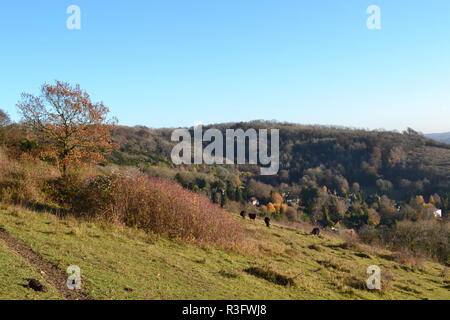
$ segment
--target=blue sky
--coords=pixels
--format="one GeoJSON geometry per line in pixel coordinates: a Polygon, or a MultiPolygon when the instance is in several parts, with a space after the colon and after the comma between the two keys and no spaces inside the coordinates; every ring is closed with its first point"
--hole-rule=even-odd
{"type": "Polygon", "coordinates": [[[122,124],[158,127],[191,126],[194,122],[211,123],[259,119],[287,121],[308,124],[331,124],[363,128],[404,129],[409,126],[426,133],[450,131],[450,1],[446,0],[382,0],[310,0],[129,0],[125,1],[85,0],[49,0],[0,1],[0,107],[18,121],[15,105],[23,91],[37,94],[40,84],[58,79],[79,84],[91,94],[94,100],[103,101],[122,124]],[[367,30],[367,7],[373,3],[381,8],[382,30],[367,30]],[[82,30],[68,30],[66,8],[73,3],[81,8],[82,30]]]}

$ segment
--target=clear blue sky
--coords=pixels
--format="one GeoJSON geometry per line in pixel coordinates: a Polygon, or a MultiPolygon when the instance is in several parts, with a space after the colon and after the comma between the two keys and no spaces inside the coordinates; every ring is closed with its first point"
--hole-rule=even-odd
{"type": "Polygon", "coordinates": [[[366,128],[404,129],[409,126],[426,133],[450,131],[450,0],[308,0],[129,0],[125,1],[85,0],[13,0],[0,3],[0,108],[7,110],[14,119],[18,120],[15,104],[23,91],[37,93],[41,84],[57,79],[79,84],[91,94],[93,99],[105,102],[122,124],[158,127],[190,126],[196,121],[207,123],[261,119],[286,121],[309,124],[332,124],[366,128]],[[82,30],[76,31],[66,29],[66,8],[73,3],[82,9],[82,30]],[[367,6],[377,4],[382,10],[382,30],[367,30],[367,6]]]}

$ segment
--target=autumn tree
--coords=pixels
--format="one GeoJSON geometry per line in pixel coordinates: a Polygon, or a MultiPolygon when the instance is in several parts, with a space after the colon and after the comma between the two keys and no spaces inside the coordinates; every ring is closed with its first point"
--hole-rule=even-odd
{"type": "Polygon", "coordinates": [[[381,219],[378,213],[375,209],[371,208],[369,208],[368,211],[368,224],[372,226],[376,226],[380,224],[381,219]]]}
{"type": "Polygon", "coordinates": [[[270,214],[274,214],[276,213],[276,209],[273,203],[269,202],[267,205],[267,209],[270,214]]]}
{"type": "Polygon", "coordinates": [[[41,93],[38,97],[27,93],[22,93],[22,99],[17,105],[22,116],[24,124],[32,130],[41,146],[42,150],[41,156],[45,159],[56,163],[64,177],[68,168],[89,162],[98,163],[104,160],[104,154],[112,151],[114,147],[110,133],[110,129],[114,122],[108,119],[109,109],[102,103],[92,103],[89,94],[82,90],[79,85],[73,86],[64,82],[56,81],[55,85],[44,84],[41,89],[41,93]]]}
{"type": "Polygon", "coordinates": [[[0,142],[3,144],[6,139],[5,138],[5,127],[9,125],[11,122],[9,117],[8,114],[1,109],[0,110],[0,142]]]}
{"type": "Polygon", "coordinates": [[[431,195],[430,198],[429,203],[433,204],[435,208],[441,208],[442,206],[442,202],[441,197],[437,194],[433,194],[435,195],[431,195]]]}
{"type": "Polygon", "coordinates": [[[248,184],[247,191],[249,196],[253,196],[257,198],[259,199],[257,200],[270,200],[271,198],[271,193],[273,189],[273,187],[271,186],[255,180],[251,179],[248,184]]]}
{"type": "Polygon", "coordinates": [[[10,124],[10,120],[11,121],[8,114],[4,111],[1,108],[0,110],[0,127],[8,126],[6,125],[10,124]]]}
{"type": "Polygon", "coordinates": [[[276,192],[272,192],[271,199],[272,197],[272,202],[275,204],[282,204],[283,202],[283,198],[280,193],[276,192]]]}

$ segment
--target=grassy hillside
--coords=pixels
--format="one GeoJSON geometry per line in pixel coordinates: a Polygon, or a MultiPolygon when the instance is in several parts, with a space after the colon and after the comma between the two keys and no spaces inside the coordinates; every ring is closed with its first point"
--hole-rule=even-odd
{"type": "Polygon", "coordinates": [[[58,299],[62,298],[58,294],[55,289],[47,284],[40,273],[35,270],[19,255],[11,249],[7,247],[4,242],[0,241],[0,299],[25,299],[29,300],[44,299],[58,299]],[[37,293],[25,287],[27,283],[27,278],[32,278],[37,279],[46,285],[49,289],[47,293],[37,293]]]}
{"type": "MultiPolygon", "coordinates": [[[[3,206],[0,212],[0,228],[10,236],[22,242],[45,260],[55,264],[62,272],[70,265],[78,265],[82,271],[82,285],[86,298],[103,299],[450,299],[450,276],[448,268],[439,264],[424,262],[420,265],[410,266],[396,262],[391,252],[372,249],[368,251],[359,245],[348,245],[334,235],[312,236],[306,230],[292,229],[280,225],[267,229],[260,220],[254,223],[236,218],[245,229],[247,246],[238,250],[222,250],[172,241],[139,230],[102,223],[84,222],[70,218],[61,219],[51,214],[28,211],[17,207],[3,206]],[[366,268],[374,263],[382,268],[383,290],[374,292],[365,289],[366,268]],[[294,286],[280,285],[282,279],[292,279],[294,286]],[[260,268],[262,273],[257,275],[248,268],[260,268]]],[[[4,241],[0,239],[0,297],[4,299],[46,299],[63,298],[63,294],[47,283],[50,292],[39,294],[23,287],[25,278],[41,279],[39,267],[19,256],[4,241]]]]}

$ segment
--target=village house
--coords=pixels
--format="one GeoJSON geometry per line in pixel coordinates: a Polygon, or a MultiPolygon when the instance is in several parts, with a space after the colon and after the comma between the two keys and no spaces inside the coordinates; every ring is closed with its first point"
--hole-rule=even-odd
{"type": "Polygon", "coordinates": [[[442,218],[442,210],[440,209],[436,209],[434,212],[434,214],[436,218],[442,218]]]}
{"type": "Polygon", "coordinates": [[[257,198],[253,197],[251,199],[250,197],[249,203],[253,205],[254,206],[259,206],[259,200],[257,198]]]}

